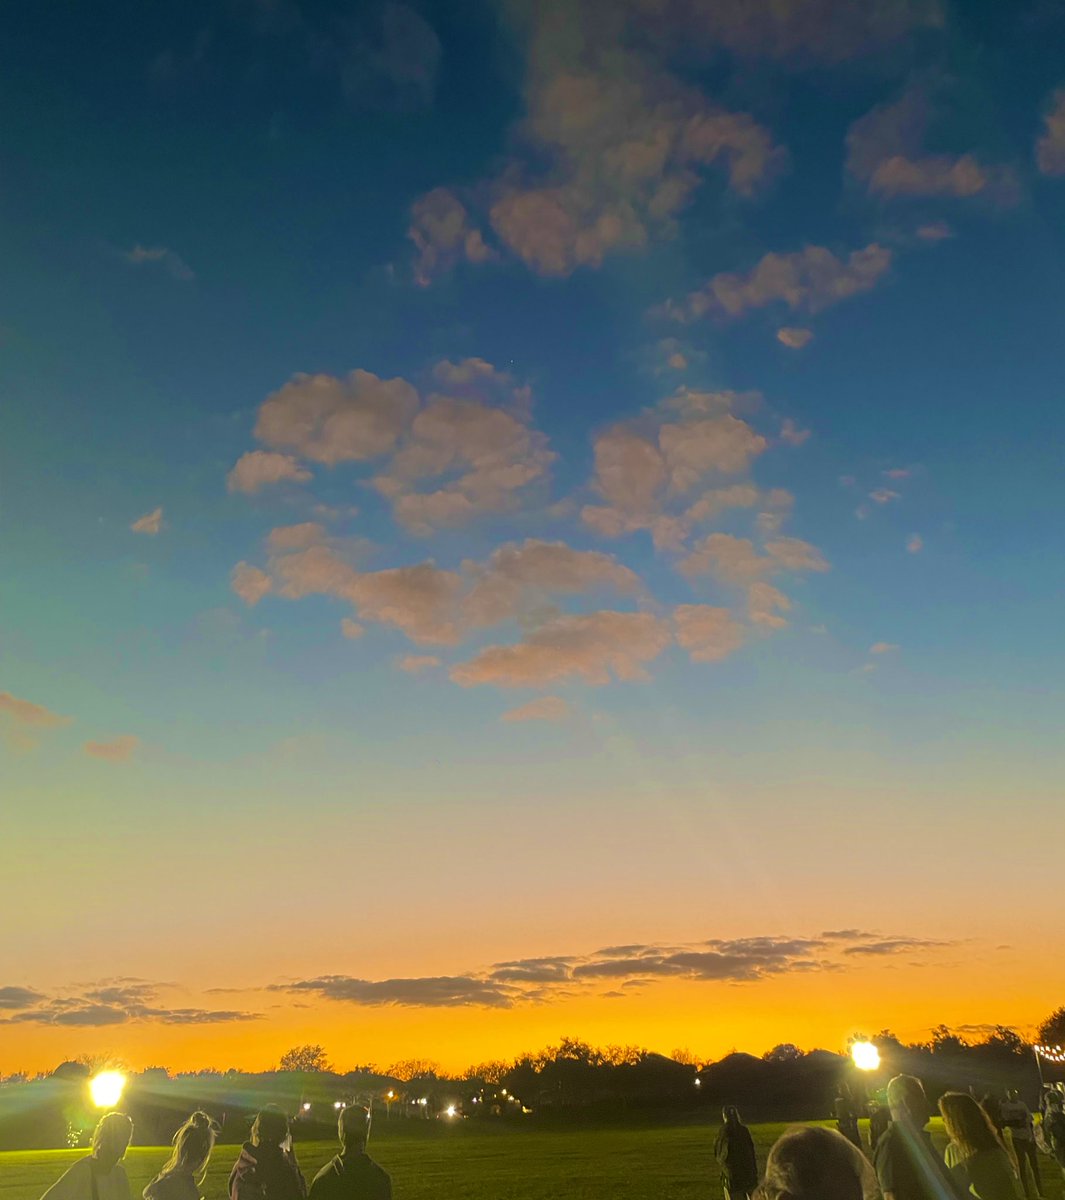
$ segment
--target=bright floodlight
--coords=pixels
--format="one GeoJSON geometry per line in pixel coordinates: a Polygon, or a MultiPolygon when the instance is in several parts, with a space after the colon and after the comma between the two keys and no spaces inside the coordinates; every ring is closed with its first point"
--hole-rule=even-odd
{"type": "Polygon", "coordinates": [[[457,1110],[455,1105],[449,1105],[446,1110],[446,1115],[450,1118],[456,1117],[457,1110]]]}
{"type": "Polygon", "coordinates": [[[851,1046],[851,1056],[855,1066],[861,1071],[874,1071],[880,1067],[880,1057],[878,1049],[873,1043],[866,1041],[855,1041],[851,1046]]]}
{"type": "Polygon", "coordinates": [[[342,1101],[338,1101],[334,1102],[334,1108],[338,1110],[343,1107],[342,1101]]]}
{"type": "Polygon", "coordinates": [[[121,1098],[126,1082],[126,1078],[122,1073],[115,1071],[103,1071],[95,1076],[90,1083],[90,1091],[93,1103],[96,1107],[110,1109],[117,1105],[121,1098]]]}

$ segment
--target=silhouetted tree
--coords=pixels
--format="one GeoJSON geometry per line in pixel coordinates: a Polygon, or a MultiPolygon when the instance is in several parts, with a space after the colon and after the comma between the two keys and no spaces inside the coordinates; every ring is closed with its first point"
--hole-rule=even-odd
{"type": "Polygon", "coordinates": [[[320,1045],[307,1045],[294,1047],[281,1056],[279,1070],[284,1071],[310,1073],[325,1072],[331,1069],[325,1049],[320,1045]]]}
{"type": "Polygon", "coordinates": [[[1050,1014],[1040,1026],[1038,1031],[1040,1044],[1052,1046],[1065,1045],[1065,1007],[1061,1007],[1050,1014]]]}
{"type": "Polygon", "coordinates": [[[804,1052],[792,1043],[782,1043],[767,1051],[762,1057],[764,1062],[781,1064],[795,1062],[804,1058],[804,1052]]]}

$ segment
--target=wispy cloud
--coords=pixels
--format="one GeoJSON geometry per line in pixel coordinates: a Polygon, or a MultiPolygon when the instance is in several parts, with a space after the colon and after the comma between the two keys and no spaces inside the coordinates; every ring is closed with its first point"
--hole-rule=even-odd
{"type": "Polygon", "coordinates": [[[89,741],[84,744],[83,751],[87,756],[112,763],[123,763],[131,760],[139,745],[139,739],[132,735],[123,735],[107,741],[89,741]]]}
{"type": "Polygon", "coordinates": [[[0,1019],[0,1024],[31,1024],[67,1027],[104,1027],[134,1023],[173,1025],[198,1025],[240,1022],[258,1019],[259,1014],[240,1010],[212,1010],[195,1007],[174,1007],[159,1003],[159,994],[166,986],[137,980],[123,980],[87,985],[77,992],[48,995],[35,989],[14,987],[0,988],[0,1007],[12,1014],[0,1019]]]}
{"type": "Polygon", "coordinates": [[[552,696],[544,696],[502,713],[500,720],[509,723],[516,723],[532,721],[540,721],[557,722],[565,720],[570,714],[571,710],[567,701],[560,697],[552,696]]]}
{"type": "Polygon", "coordinates": [[[133,521],[130,526],[130,530],[135,533],[153,536],[159,535],[163,527],[163,508],[159,507],[133,521]]]}
{"type": "Polygon", "coordinates": [[[150,247],[137,244],[123,254],[123,258],[132,266],[158,265],[175,279],[182,282],[190,282],[195,279],[195,273],[177,253],[163,246],[150,247]]]}
{"type": "Polygon", "coordinates": [[[1049,99],[1044,118],[1044,130],[1037,141],[1035,151],[1038,168],[1044,174],[1055,176],[1065,174],[1065,86],[1056,90],[1049,99]]]}

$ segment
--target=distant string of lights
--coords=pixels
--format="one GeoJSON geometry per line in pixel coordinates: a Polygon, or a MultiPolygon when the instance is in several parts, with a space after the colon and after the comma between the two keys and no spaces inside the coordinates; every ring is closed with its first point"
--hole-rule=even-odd
{"type": "Polygon", "coordinates": [[[1035,1045],[1034,1049],[1037,1055],[1054,1064],[1065,1064],[1065,1048],[1059,1045],[1055,1046],[1039,1045],[1035,1045]]]}

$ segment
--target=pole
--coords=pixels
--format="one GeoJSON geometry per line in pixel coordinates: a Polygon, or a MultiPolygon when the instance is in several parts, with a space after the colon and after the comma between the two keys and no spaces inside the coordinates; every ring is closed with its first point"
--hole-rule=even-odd
{"type": "Polygon", "coordinates": [[[1041,1065],[1039,1049],[1039,1045],[1033,1045],[1033,1050],[1036,1062],[1041,1092],[1045,1084],[1041,1065]]]}

